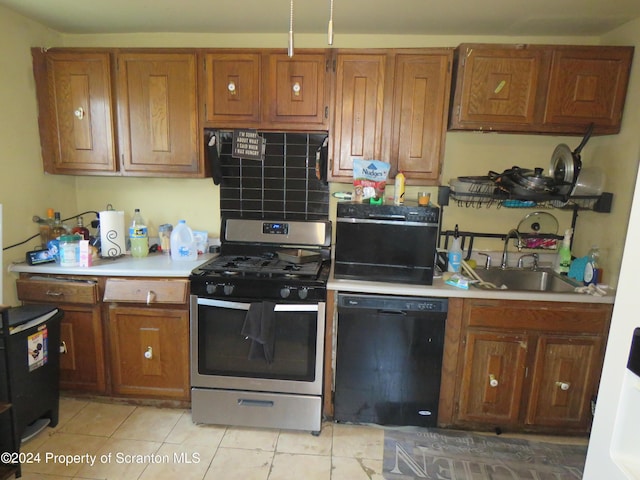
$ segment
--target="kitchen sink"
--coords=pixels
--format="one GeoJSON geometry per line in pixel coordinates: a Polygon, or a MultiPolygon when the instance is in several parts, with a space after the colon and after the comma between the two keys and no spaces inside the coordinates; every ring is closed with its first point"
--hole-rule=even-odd
{"type": "MultiPolygon", "coordinates": [[[[498,288],[502,288],[506,287],[507,290],[528,291],[563,293],[573,293],[575,288],[581,286],[581,284],[573,280],[555,273],[552,269],[517,269],[509,268],[505,269],[497,268],[479,269],[475,271],[480,278],[485,282],[492,283],[498,288]]],[[[473,284],[479,288],[493,288],[488,286],[479,284],[473,284]]]]}

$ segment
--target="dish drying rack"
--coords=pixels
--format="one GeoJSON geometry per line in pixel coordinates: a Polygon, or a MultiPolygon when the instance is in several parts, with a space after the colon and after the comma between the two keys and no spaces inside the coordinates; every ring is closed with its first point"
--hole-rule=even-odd
{"type": "Polygon", "coordinates": [[[597,196],[573,196],[548,194],[532,195],[525,198],[521,198],[499,189],[493,182],[469,184],[467,192],[456,192],[454,188],[445,186],[440,188],[448,189],[448,196],[458,207],[473,208],[494,207],[499,208],[503,207],[510,208],[541,208],[550,209],[554,208],[570,210],[591,210],[604,213],[610,213],[613,194],[606,191],[597,196]]]}

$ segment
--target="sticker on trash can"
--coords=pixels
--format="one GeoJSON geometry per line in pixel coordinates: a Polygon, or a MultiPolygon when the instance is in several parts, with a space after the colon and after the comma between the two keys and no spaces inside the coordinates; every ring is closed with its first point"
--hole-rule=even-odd
{"type": "Polygon", "coordinates": [[[46,325],[35,333],[27,337],[28,363],[29,371],[32,371],[45,365],[48,361],[48,333],[46,325]]]}

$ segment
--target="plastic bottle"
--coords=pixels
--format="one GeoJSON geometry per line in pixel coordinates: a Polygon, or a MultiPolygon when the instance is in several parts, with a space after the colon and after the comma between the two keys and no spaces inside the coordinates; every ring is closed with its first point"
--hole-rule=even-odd
{"type": "Polygon", "coordinates": [[[42,219],[38,220],[39,227],[39,231],[40,235],[42,248],[47,248],[47,243],[51,238],[51,230],[53,226],[54,220],[54,209],[50,208],[47,211],[47,219],[42,219]]]}
{"type": "Polygon", "coordinates": [[[73,234],[77,234],[83,237],[84,240],[89,240],[90,234],[89,230],[86,226],[85,228],[82,215],[77,218],[77,225],[72,228],[71,233],[73,234]]]}
{"type": "Polygon", "coordinates": [[[148,230],[143,218],[142,217],[139,209],[135,209],[130,229],[129,230],[129,234],[131,245],[130,250],[132,256],[140,258],[148,256],[149,247],[148,234],[148,230]]]}
{"type": "Polygon", "coordinates": [[[562,274],[564,275],[568,274],[571,264],[572,257],[571,250],[571,237],[573,232],[571,228],[565,231],[565,234],[557,255],[556,262],[554,269],[556,273],[562,274]]]}
{"type": "Polygon", "coordinates": [[[401,205],[404,203],[405,185],[405,177],[402,172],[398,172],[395,178],[394,201],[394,205],[401,205]]]}
{"type": "Polygon", "coordinates": [[[176,227],[172,231],[170,238],[171,259],[175,261],[193,261],[197,259],[197,252],[195,239],[191,228],[186,224],[185,220],[180,220],[176,227]]]}
{"type": "Polygon", "coordinates": [[[451,246],[448,251],[448,264],[447,271],[452,272],[459,273],[461,270],[462,252],[458,230],[458,225],[455,225],[454,236],[451,246]]]}
{"type": "Polygon", "coordinates": [[[68,233],[67,227],[62,223],[61,219],[60,212],[54,212],[54,221],[50,231],[50,240],[58,239],[59,237],[68,233]]]}
{"type": "Polygon", "coordinates": [[[598,246],[594,245],[591,249],[588,254],[588,260],[585,266],[584,275],[584,285],[596,284],[600,282],[599,273],[600,273],[599,264],[598,266],[600,252],[598,246]]]}

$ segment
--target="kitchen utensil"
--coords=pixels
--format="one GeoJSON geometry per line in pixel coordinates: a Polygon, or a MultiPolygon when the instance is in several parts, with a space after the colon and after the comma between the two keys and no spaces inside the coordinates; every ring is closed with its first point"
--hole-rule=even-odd
{"type": "Polygon", "coordinates": [[[557,187],[554,179],[543,175],[543,169],[538,167],[533,170],[520,168],[515,166],[500,174],[493,172],[489,172],[489,176],[496,184],[501,189],[519,198],[526,198],[535,197],[544,194],[551,194],[555,193],[557,187]]]}
{"type": "Polygon", "coordinates": [[[554,178],[558,186],[557,194],[565,195],[570,193],[578,177],[582,167],[581,157],[580,153],[591,136],[593,131],[594,124],[591,122],[581,142],[573,152],[565,143],[557,145],[552,154],[548,173],[550,177],[554,178]]]}
{"type": "Polygon", "coordinates": [[[321,257],[320,253],[302,249],[288,249],[282,250],[276,252],[279,259],[284,261],[293,263],[298,264],[306,263],[316,261],[321,257]]]}
{"type": "Polygon", "coordinates": [[[557,249],[557,239],[545,237],[545,235],[556,235],[558,231],[559,225],[558,220],[552,214],[545,212],[531,212],[523,217],[518,225],[517,229],[523,237],[521,244],[522,248],[537,249],[557,249]]]}

